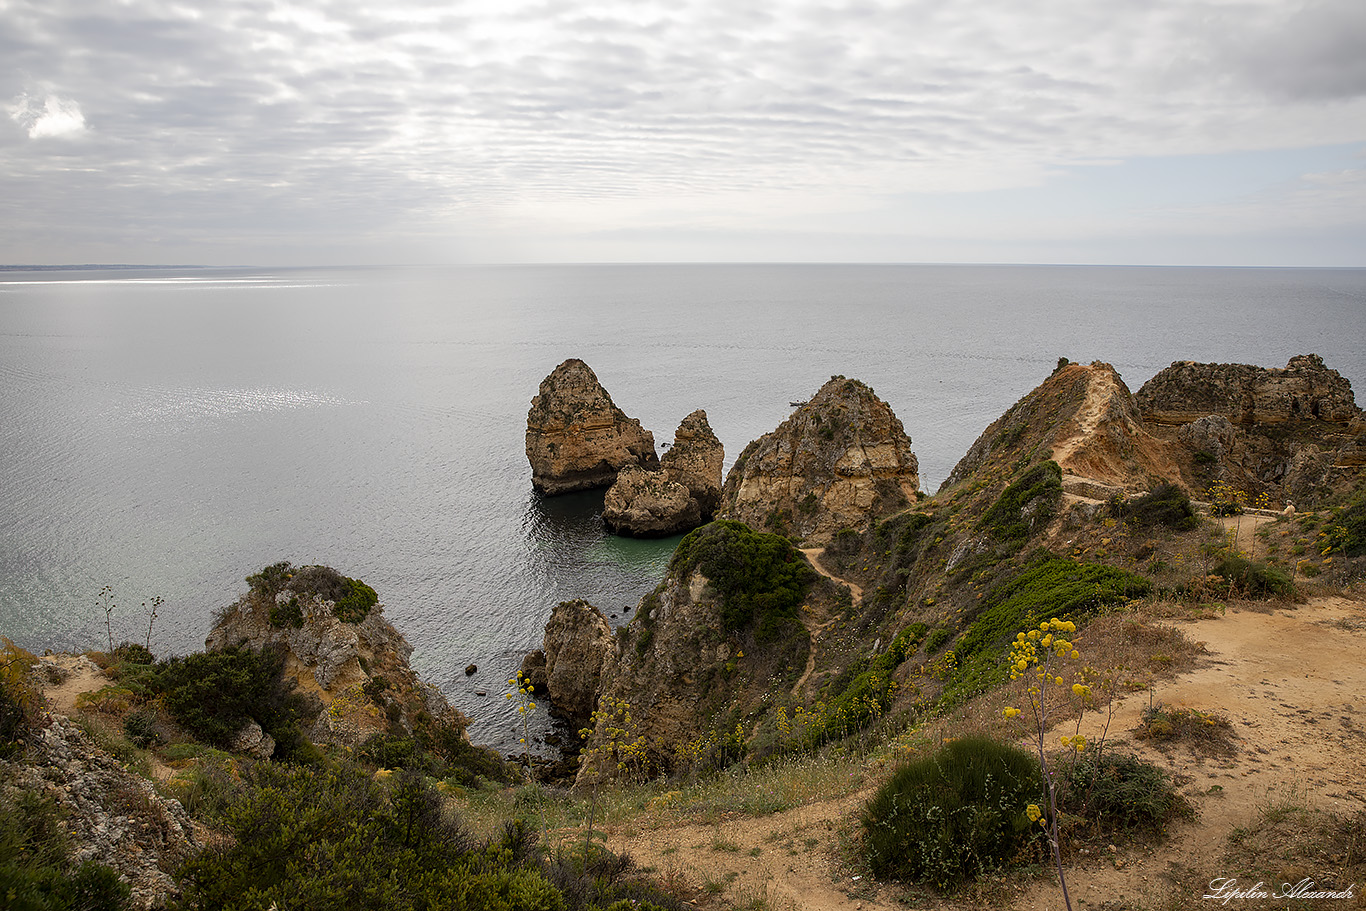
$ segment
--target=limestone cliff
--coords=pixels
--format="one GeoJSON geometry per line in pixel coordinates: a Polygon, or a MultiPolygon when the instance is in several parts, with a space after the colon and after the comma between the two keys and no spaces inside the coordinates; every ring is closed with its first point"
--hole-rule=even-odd
{"type": "Polygon", "coordinates": [[[684,485],[697,502],[702,521],[710,520],[720,505],[723,479],[724,448],[710,427],[705,410],[698,409],[684,418],[675,432],[673,444],[661,459],[661,466],[670,479],[684,485]]]}
{"type": "Polygon", "coordinates": [[[663,471],[646,471],[632,464],[622,469],[604,499],[603,520],[609,530],[616,534],[633,537],[663,537],[690,530],[701,524],[701,511],[697,501],[686,486],[672,479],[663,471]]]}
{"type": "Polygon", "coordinates": [[[1234,489],[1250,500],[1261,497],[1276,507],[1289,500],[1306,506],[1331,501],[1351,490],[1361,477],[1363,444],[1366,440],[1366,422],[1355,402],[1350,383],[1312,354],[1292,357],[1285,368],[1268,368],[1239,364],[1207,364],[1179,361],[1154,376],[1134,397],[1152,432],[1176,444],[1181,481],[1198,495],[1217,483],[1234,489]]]}
{"type": "Polygon", "coordinates": [[[568,359],[543,380],[527,414],[526,453],[532,469],[532,484],[543,493],[552,495],[612,485],[620,469],[631,464],[652,470],[659,467],[652,434],[617,407],[590,367],[580,359],[568,359]]]}
{"type": "Polygon", "coordinates": [[[837,375],[772,432],[749,444],[732,467],[724,485],[721,514],[761,528],[819,543],[845,527],[863,527],[873,520],[904,508],[918,497],[918,462],[911,448],[911,440],[892,410],[865,384],[837,375]]]}
{"type": "Polygon", "coordinates": [[[325,566],[294,567],[281,562],[249,578],[251,590],[221,612],[206,641],[206,649],[213,650],[243,644],[255,649],[276,645],[285,649],[285,674],[296,681],[299,691],[318,696],[323,706],[308,734],[313,741],[355,745],[395,723],[410,730],[420,715],[463,728],[467,722],[435,687],[420,680],[407,663],[413,647],[384,617],[374,590],[325,566]]]}

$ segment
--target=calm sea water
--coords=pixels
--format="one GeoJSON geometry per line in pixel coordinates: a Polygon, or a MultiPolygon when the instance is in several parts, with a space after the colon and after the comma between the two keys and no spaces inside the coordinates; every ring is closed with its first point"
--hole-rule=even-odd
{"type": "Polygon", "coordinates": [[[95,646],[107,639],[96,593],[107,584],[116,593],[115,641],[147,637],[143,600],[165,598],[151,640],[158,654],[201,650],[212,612],[245,591],[244,576],[276,560],[328,564],[377,588],[389,618],[414,644],[413,666],[475,720],[475,741],[515,744],[504,685],[559,600],[583,596],[619,617],[658,581],[675,541],[639,542],[608,537],[599,526],[600,493],[545,500],[533,493],[524,452],[525,413],[541,379],[567,356],[585,358],[622,408],[666,442],[687,412],[704,407],[731,461],[748,441],[772,429],[834,373],[860,378],[889,402],[914,440],[925,490],[933,491],[985,426],[1047,376],[1060,356],[1114,363],[1132,390],[1178,358],[1282,366],[1294,354],[1317,352],[1361,391],[1366,383],[1366,270],[1056,267],[755,265],[751,266],[566,266],[421,269],[215,270],[0,273],[0,633],[34,649],[95,646]]]}

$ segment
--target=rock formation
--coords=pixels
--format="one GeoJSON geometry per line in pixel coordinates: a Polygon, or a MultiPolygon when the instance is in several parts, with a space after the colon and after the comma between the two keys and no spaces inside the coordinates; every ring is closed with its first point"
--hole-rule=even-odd
{"type": "Polygon", "coordinates": [[[549,495],[609,486],[623,467],[633,464],[651,470],[660,468],[652,434],[618,408],[588,365],[576,358],[562,362],[540,385],[538,395],[533,398],[527,420],[526,449],[535,488],[549,495]]]}
{"type": "Polygon", "coordinates": [[[1366,426],[1348,381],[1324,365],[1322,359],[1314,354],[1292,357],[1285,368],[1263,368],[1249,365],[1176,362],[1153,377],[1134,397],[1151,431],[1178,446],[1181,481],[1197,496],[1218,482],[1242,492],[1250,500],[1261,495],[1274,506],[1290,500],[1303,506],[1330,500],[1350,490],[1360,477],[1366,426]]]}
{"type": "Polygon", "coordinates": [[[670,478],[664,471],[646,471],[632,464],[622,469],[604,498],[603,519],[608,529],[616,534],[633,537],[662,537],[693,529],[701,524],[701,511],[697,501],[686,486],[670,478]]]}
{"type": "Polygon", "coordinates": [[[64,812],[63,826],[75,850],[74,862],[94,861],[112,868],[131,886],[130,904],[137,909],[160,907],[180,893],[169,874],[199,850],[191,820],[178,801],[161,797],[150,782],[125,770],[115,758],[97,746],[65,716],[53,714],[36,731],[21,762],[0,761],[0,786],[14,793],[27,792],[52,798],[64,812]]]}
{"type": "Polygon", "coordinates": [[[1334,370],[1326,368],[1318,354],[1293,356],[1283,370],[1238,364],[1205,364],[1188,361],[1177,361],[1144,384],[1135,397],[1141,411],[1148,422],[1181,426],[1209,415],[1221,415],[1236,425],[1267,425],[1311,421],[1346,425],[1361,418],[1349,382],[1334,370]]]}
{"type": "Polygon", "coordinates": [[[698,504],[702,521],[709,521],[720,506],[723,478],[724,448],[708,423],[706,411],[699,409],[686,416],[676,430],[672,446],[661,459],[662,468],[672,480],[684,485],[698,504]]]}
{"type": "MultiPolygon", "coordinates": [[[[407,663],[413,647],[382,615],[382,604],[372,603],[361,618],[352,612],[350,621],[338,616],[338,602],[346,613],[347,593],[361,588],[374,598],[373,591],[329,568],[317,566],[295,567],[283,562],[250,578],[251,590],[223,611],[206,640],[206,649],[213,650],[243,644],[255,649],[276,645],[285,649],[285,671],[303,693],[317,695],[323,707],[308,734],[311,740],[355,745],[394,722],[410,730],[420,712],[441,723],[464,727],[468,721],[449,705],[437,688],[420,680],[407,663]]],[[[265,747],[258,741],[252,748],[258,752],[265,747]]]]}
{"type": "MultiPolygon", "coordinates": [[[[582,599],[560,603],[545,626],[545,635],[540,655],[543,663],[545,684],[552,706],[557,712],[580,724],[587,722],[595,708],[603,666],[613,647],[613,631],[607,620],[597,608],[582,599]]],[[[534,653],[529,663],[537,664],[534,653]]]]}
{"type": "Polygon", "coordinates": [[[801,537],[811,543],[820,543],[841,528],[861,526],[905,507],[919,495],[918,461],[911,449],[911,440],[890,408],[861,382],[836,376],[772,432],[749,444],[732,467],[724,485],[721,514],[758,528],[801,537]]]}

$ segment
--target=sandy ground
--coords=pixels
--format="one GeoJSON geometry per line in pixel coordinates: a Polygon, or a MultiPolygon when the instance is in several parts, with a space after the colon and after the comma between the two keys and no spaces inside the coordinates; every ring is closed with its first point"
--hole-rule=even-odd
{"type": "MultiPolygon", "coordinates": [[[[1169,770],[1198,811],[1196,820],[1176,824],[1171,838],[1155,850],[1122,851],[1073,864],[1069,876],[1075,908],[1200,905],[1208,884],[1199,878],[1219,874],[1226,838],[1235,827],[1252,822],[1260,808],[1288,798],[1322,808],[1353,812],[1366,806],[1366,645],[1366,603],[1327,596],[1290,608],[1232,607],[1226,614],[1181,625],[1186,634],[1205,644],[1209,654],[1194,671],[1118,702],[1107,735],[1169,770]],[[1215,712],[1229,719],[1237,732],[1239,752],[1227,759],[1203,759],[1179,744],[1164,753],[1130,736],[1150,702],[1215,712]]],[[[841,861],[841,843],[852,831],[866,792],[767,817],[730,820],[716,825],[658,829],[609,839],[609,847],[630,853],[637,862],[716,896],[714,904],[744,907],[761,898],[772,911],[906,908],[896,887],[879,887],[855,876],[841,861]]],[[[1044,880],[1012,905],[1024,911],[1062,908],[1062,899],[1054,881],[1044,880]]],[[[1104,719],[1092,713],[1082,731],[1094,740],[1104,719]]]]}

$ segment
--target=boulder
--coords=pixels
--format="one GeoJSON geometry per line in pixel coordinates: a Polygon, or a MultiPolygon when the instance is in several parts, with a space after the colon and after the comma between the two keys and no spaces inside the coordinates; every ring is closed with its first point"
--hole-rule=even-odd
{"type": "Polygon", "coordinates": [[[702,524],[701,511],[698,503],[686,486],[670,478],[664,471],[646,471],[634,465],[623,468],[604,498],[603,519],[609,530],[616,534],[632,537],[663,537],[693,529],[702,524]]]}
{"type": "Polygon", "coordinates": [[[595,709],[603,665],[613,649],[613,631],[608,621],[596,607],[580,599],[557,604],[546,626],[542,649],[545,663],[545,685],[553,710],[579,724],[587,722],[595,709]]]}
{"type": "Polygon", "coordinates": [[[699,409],[685,417],[676,431],[672,446],[661,459],[661,466],[670,479],[684,485],[698,505],[702,521],[710,520],[720,506],[723,478],[724,448],[710,427],[704,410],[699,409]]]}
{"type": "Polygon", "coordinates": [[[255,759],[262,760],[268,759],[273,755],[276,744],[273,738],[254,720],[249,720],[247,725],[237,734],[230,746],[233,751],[247,755],[255,759]]]}
{"type": "Polygon", "coordinates": [[[543,380],[527,414],[526,453],[532,469],[533,487],[549,495],[610,486],[624,466],[635,465],[651,470],[660,468],[652,434],[616,406],[589,366],[580,359],[568,359],[543,380]]]}
{"type": "Polygon", "coordinates": [[[863,527],[876,519],[903,509],[919,496],[918,462],[911,448],[911,440],[890,407],[863,383],[837,375],[772,432],[749,444],[731,469],[723,489],[721,515],[745,522],[754,528],[800,537],[812,544],[821,543],[843,527],[863,527]]]}

